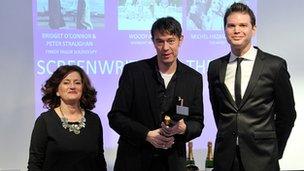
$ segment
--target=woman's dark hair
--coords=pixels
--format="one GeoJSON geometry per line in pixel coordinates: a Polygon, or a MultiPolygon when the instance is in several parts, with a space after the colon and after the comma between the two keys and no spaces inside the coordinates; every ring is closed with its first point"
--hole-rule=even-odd
{"type": "Polygon", "coordinates": [[[51,76],[46,82],[44,86],[41,89],[43,95],[42,100],[44,104],[44,108],[45,107],[49,109],[53,109],[59,106],[60,106],[60,98],[56,94],[58,90],[59,85],[64,78],[69,74],[74,71],[79,73],[81,77],[83,86],[82,96],[80,100],[80,106],[81,108],[90,110],[94,108],[97,100],[96,95],[97,93],[93,86],[91,85],[90,80],[86,73],[85,73],[83,69],[78,66],[74,65],[63,65],[65,66],[60,66],[51,76]]]}

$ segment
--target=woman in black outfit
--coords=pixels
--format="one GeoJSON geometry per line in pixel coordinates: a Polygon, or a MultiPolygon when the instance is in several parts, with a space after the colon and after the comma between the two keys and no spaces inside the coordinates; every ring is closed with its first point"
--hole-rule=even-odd
{"type": "Polygon", "coordinates": [[[90,111],[95,107],[96,97],[96,91],[91,85],[89,78],[83,70],[77,66],[70,66],[66,65],[58,68],[46,82],[42,89],[43,96],[42,99],[45,107],[50,110],[41,114],[37,119],[32,133],[28,166],[28,171],[95,171],[106,171],[106,164],[104,156],[102,127],[100,119],[98,115],[90,111]]]}

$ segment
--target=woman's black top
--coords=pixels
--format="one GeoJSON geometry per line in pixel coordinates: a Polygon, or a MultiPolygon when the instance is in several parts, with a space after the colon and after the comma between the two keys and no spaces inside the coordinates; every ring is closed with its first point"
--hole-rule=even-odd
{"type": "Polygon", "coordinates": [[[103,143],[103,132],[100,119],[98,115],[86,109],[85,114],[86,123],[85,128],[81,129],[79,134],[76,134],[62,127],[62,123],[59,117],[53,109],[40,115],[37,119],[32,133],[28,166],[29,171],[68,171],[106,171],[106,164],[104,156],[103,143]]]}

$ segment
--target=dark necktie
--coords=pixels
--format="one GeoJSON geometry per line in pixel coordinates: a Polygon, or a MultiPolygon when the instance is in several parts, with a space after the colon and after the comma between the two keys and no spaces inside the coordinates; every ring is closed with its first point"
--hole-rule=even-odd
{"type": "Polygon", "coordinates": [[[237,65],[235,77],[235,88],[234,86],[235,90],[234,88],[235,94],[235,101],[238,108],[240,107],[241,99],[242,99],[241,94],[241,65],[240,65],[243,59],[244,58],[238,58],[236,59],[237,61],[237,65]]]}

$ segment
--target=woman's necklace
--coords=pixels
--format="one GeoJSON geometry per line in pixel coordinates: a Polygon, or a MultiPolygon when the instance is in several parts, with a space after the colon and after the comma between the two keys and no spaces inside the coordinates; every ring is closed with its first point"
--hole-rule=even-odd
{"type": "Polygon", "coordinates": [[[84,116],[84,112],[82,112],[82,116],[79,121],[71,123],[69,123],[67,118],[64,115],[60,106],[59,109],[62,115],[61,119],[60,117],[62,124],[63,128],[70,130],[68,131],[70,132],[74,132],[72,133],[78,134],[80,133],[80,129],[85,127],[86,123],[85,125],[86,120],[84,116]]]}

